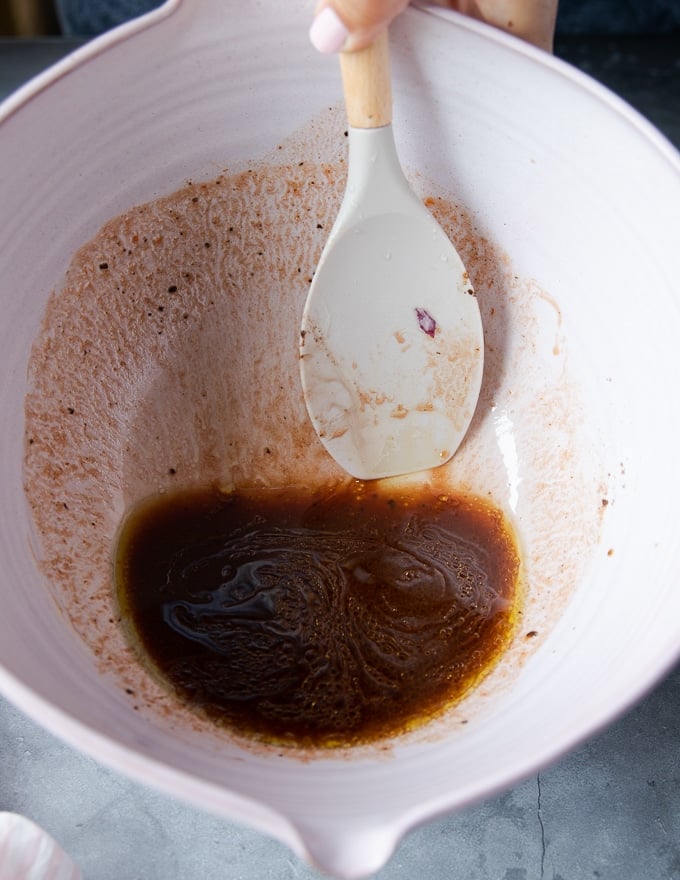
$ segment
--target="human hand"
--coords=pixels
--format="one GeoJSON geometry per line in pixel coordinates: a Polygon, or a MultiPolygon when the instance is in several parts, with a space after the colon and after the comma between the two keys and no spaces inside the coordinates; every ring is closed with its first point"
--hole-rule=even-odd
{"type": "MultiPolygon", "coordinates": [[[[408,4],[408,0],[321,0],[309,35],[314,46],[323,53],[360,50],[373,42],[377,36],[408,4]]],[[[453,9],[507,31],[551,52],[553,40],[558,0],[434,0],[439,5],[453,9]]]]}

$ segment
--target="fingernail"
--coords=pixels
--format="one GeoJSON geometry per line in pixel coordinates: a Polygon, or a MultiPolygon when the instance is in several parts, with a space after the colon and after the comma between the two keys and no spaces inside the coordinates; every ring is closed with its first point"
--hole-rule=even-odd
{"type": "Polygon", "coordinates": [[[315,18],[310,29],[309,34],[312,45],[320,52],[324,54],[332,54],[341,51],[347,39],[349,33],[347,28],[332,7],[326,6],[315,18]]]}

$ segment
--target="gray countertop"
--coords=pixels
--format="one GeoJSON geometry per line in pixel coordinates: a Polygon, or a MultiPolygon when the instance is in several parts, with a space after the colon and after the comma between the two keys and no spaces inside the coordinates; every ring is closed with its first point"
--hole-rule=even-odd
{"type": "MultiPolygon", "coordinates": [[[[432,822],[408,834],[390,863],[375,877],[384,880],[526,880],[680,880],[680,670],[678,666],[637,707],[551,767],[485,803],[432,822]]],[[[232,825],[150,790],[100,766],[43,730],[0,698],[0,809],[25,814],[49,831],[81,866],[86,880],[257,880],[297,878],[312,880],[321,876],[290,854],[283,846],[252,830],[232,825]]],[[[563,37],[557,40],[556,53],[601,81],[630,102],[664,132],[676,146],[680,145],[680,37],[597,38],[563,37]]],[[[77,41],[51,39],[39,41],[0,40],[0,98],[77,45],[77,41]]]]}

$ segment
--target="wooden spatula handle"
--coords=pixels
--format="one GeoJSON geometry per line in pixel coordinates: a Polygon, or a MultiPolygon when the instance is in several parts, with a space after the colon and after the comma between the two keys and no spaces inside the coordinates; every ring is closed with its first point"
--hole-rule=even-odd
{"type": "Polygon", "coordinates": [[[380,127],[390,124],[392,120],[392,100],[389,57],[388,36],[386,30],[368,47],[360,51],[341,53],[340,58],[344,93],[348,119],[351,127],[368,129],[380,127]]]}

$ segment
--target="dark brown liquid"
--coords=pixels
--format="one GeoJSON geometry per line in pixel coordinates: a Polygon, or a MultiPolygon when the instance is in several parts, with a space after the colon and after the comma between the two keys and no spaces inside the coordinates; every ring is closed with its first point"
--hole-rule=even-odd
{"type": "Polygon", "coordinates": [[[226,495],[210,489],[160,497],[139,507],[125,522],[118,548],[116,575],[119,602],[124,622],[151,665],[182,699],[220,723],[265,741],[310,746],[342,746],[363,743],[413,728],[452,704],[486,673],[507,643],[515,617],[519,559],[511,529],[501,512],[479,500],[439,496],[432,491],[390,492],[385,485],[353,483],[319,497],[301,489],[259,490],[226,495]]]}

